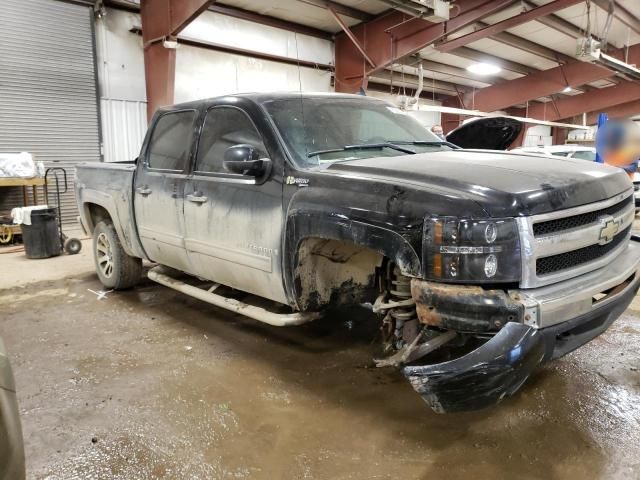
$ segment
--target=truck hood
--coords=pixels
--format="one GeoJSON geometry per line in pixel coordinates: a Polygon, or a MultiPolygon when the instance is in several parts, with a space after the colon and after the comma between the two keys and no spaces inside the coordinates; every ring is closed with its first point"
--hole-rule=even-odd
{"type": "Polygon", "coordinates": [[[594,163],[560,158],[551,158],[493,151],[453,150],[449,151],[390,157],[382,157],[348,161],[333,164],[324,171],[331,173],[347,175],[352,178],[365,177],[378,181],[421,190],[426,189],[476,201],[491,217],[508,217],[538,214],[582,205],[606,199],[631,188],[631,182],[623,170],[594,163]]]}
{"type": "Polygon", "coordinates": [[[505,150],[511,145],[520,134],[524,126],[523,122],[509,117],[486,117],[471,120],[467,122],[450,132],[446,137],[448,141],[462,148],[482,149],[505,150]]]}

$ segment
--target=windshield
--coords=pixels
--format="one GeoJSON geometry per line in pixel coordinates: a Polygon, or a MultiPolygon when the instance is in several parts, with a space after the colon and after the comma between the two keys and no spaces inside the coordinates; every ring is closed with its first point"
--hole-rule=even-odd
{"type": "Polygon", "coordinates": [[[375,157],[404,155],[452,148],[424,127],[416,120],[398,108],[380,101],[364,98],[334,98],[328,97],[302,97],[268,101],[264,105],[279,131],[298,166],[305,168],[315,168],[327,166],[334,162],[375,157]]]}
{"type": "Polygon", "coordinates": [[[585,160],[594,162],[596,159],[596,152],[591,150],[584,150],[582,151],[575,151],[572,156],[571,158],[585,160]]]}

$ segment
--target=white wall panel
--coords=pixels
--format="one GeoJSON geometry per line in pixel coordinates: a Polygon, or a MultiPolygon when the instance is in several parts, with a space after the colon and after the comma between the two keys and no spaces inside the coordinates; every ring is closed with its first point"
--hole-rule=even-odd
{"type": "Polygon", "coordinates": [[[242,92],[295,91],[314,91],[325,92],[332,91],[330,73],[325,71],[285,64],[182,45],[177,52],[176,64],[175,103],[242,92]]]}
{"type": "Polygon", "coordinates": [[[551,145],[553,141],[553,138],[551,132],[551,127],[542,125],[535,125],[537,126],[532,126],[527,129],[523,144],[524,147],[544,146],[551,145]]]}
{"type": "Polygon", "coordinates": [[[139,14],[113,9],[107,9],[106,16],[96,21],[96,36],[100,93],[101,97],[122,100],[146,101],[143,49],[141,36],[128,32],[135,25],[140,25],[139,14]]]}
{"type": "Polygon", "coordinates": [[[202,14],[183,30],[180,35],[186,38],[235,47],[258,52],[326,64],[333,64],[333,42],[326,40],[309,36],[226,16],[207,11],[202,14]]]}
{"type": "Polygon", "coordinates": [[[146,102],[127,100],[118,100],[101,98],[101,109],[104,152],[104,158],[105,162],[125,161],[132,160],[138,156],[147,127],[146,102]]]}
{"type": "MultiPolygon", "coordinates": [[[[135,26],[140,26],[140,15],[133,13],[107,8],[107,15],[96,22],[96,30],[103,129],[103,150],[106,161],[123,161],[137,157],[146,130],[144,61],[141,37],[128,31],[135,26]]],[[[330,72],[285,64],[184,45],[177,50],[176,59],[175,103],[242,92],[269,91],[332,91],[330,72]]],[[[195,40],[296,58],[296,43],[300,59],[326,64],[333,63],[333,45],[330,41],[293,33],[209,12],[205,12],[182,32],[184,36],[195,40]]]]}

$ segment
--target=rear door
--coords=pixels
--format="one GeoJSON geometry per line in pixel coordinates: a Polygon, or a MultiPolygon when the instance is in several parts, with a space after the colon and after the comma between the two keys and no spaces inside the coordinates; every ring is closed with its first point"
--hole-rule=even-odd
{"type": "Polygon", "coordinates": [[[154,123],[144,158],[139,159],[141,163],[136,176],[134,195],[136,222],[140,239],[147,256],[154,261],[187,272],[192,272],[184,244],[185,232],[183,205],[187,170],[190,160],[197,115],[197,110],[188,110],[172,111],[161,114],[154,123]]]}
{"type": "Polygon", "coordinates": [[[233,145],[248,144],[258,151],[261,158],[270,157],[260,132],[245,111],[234,106],[224,105],[213,105],[205,114],[192,175],[186,186],[184,208],[186,227],[186,245],[191,263],[199,276],[279,302],[286,303],[281,270],[282,260],[281,243],[283,227],[282,196],[282,167],[277,158],[270,158],[274,162],[272,173],[265,181],[257,182],[255,177],[228,172],[224,167],[223,162],[225,150],[233,145]]]}

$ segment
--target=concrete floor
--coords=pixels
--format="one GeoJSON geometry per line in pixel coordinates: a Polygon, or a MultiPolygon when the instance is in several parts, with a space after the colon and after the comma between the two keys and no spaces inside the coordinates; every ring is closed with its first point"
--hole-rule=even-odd
{"type": "Polygon", "coordinates": [[[265,326],[147,282],[129,292],[110,293],[102,300],[88,290],[101,290],[88,255],[44,260],[27,260],[20,254],[0,255],[2,276],[20,286],[0,290],[0,332],[12,355],[23,422],[29,479],[198,479],[203,478],[316,479],[471,479],[484,478],[555,479],[640,478],[640,298],[606,333],[584,348],[538,371],[517,396],[490,410],[446,416],[432,413],[396,371],[370,368],[375,332],[367,313],[358,308],[307,326],[285,329],[265,326]]]}

